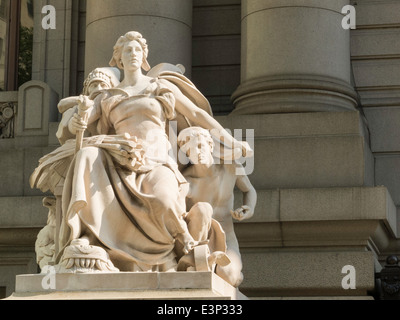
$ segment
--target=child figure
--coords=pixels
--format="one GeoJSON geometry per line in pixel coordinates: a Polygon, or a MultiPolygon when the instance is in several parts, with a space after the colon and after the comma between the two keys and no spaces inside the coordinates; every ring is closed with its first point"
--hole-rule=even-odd
{"type": "Polygon", "coordinates": [[[227,250],[226,254],[232,262],[225,266],[216,265],[216,274],[235,287],[239,286],[243,280],[241,256],[239,250],[239,245],[234,231],[233,218],[239,221],[253,217],[257,196],[256,191],[246,175],[236,175],[237,169],[240,169],[241,165],[233,161],[232,163],[217,163],[213,155],[214,143],[209,131],[199,127],[190,127],[181,131],[178,137],[178,144],[182,151],[186,154],[192,164],[184,169],[182,173],[190,185],[190,189],[186,199],[187,207],[189,211],[196,203],[203,202],[209,203],[213,209],[213,213],[212,217],[219,222],[226,234],[227,250]],[[235,185],[243,194],[243,205],[235,210],[233,210],[234,202],[234,191],[235,185]]]}

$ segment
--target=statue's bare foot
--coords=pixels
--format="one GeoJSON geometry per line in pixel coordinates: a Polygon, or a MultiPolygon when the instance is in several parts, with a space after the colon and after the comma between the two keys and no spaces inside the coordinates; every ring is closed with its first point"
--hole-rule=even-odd
{"type": "Polygon", "coordinates": [[[61,259],[60,272],[75,272],[79,273],[98,272],[118,272],[119,270],[115,268],[109,257],[108,253],[101,247],[95,246],[90,245],[87,239],[81,238],[83,239],[77,239],[72,241],[70,246],[67,247],[64,251],[64,253],[61,259]]]}

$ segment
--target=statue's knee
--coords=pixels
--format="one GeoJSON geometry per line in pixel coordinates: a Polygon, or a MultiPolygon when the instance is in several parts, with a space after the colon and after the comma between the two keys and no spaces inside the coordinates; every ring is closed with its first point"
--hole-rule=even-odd
{"type": "Polygon", "coordinates": [[[198,212],[207,217],[211,218],[213,213],[213,209],[211,205],[207,202],[199,202],[194,205],[194,206],[198,212]]]}
{"type": "Polygon", "coordinates": [[[238,274],[235,280],[235,283],[232,285],[235,287],[239,287],[240,285],[243,281],[244,277],[242,272],[240,272],[239,275],[238,274]]]}
{"type": "Polygon", "coordinates": [[[205,221],[211,221],[211,220],[213,213],[213,209],[211,205],[209,203],[205,202],[198,202],[191,208],[188,215],[188,219],[192,221],[193,219],[205,221]]]}
{"type": "Polygon", "coordinates": [[[216,273],[218,275],[233,286],[238,288],[243,281],[244,277],[242,271],[241,273],[241,269],[231,265],[229,265],[225,267],[219,266],[217,264],[216,273]]]}

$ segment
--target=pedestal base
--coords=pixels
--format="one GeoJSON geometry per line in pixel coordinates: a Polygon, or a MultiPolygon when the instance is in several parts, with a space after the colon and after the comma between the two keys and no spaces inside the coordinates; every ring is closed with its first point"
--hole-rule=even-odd
{"type": "Polygon", "coordinates": [[[16,291],[7,299],[12,300],[87,300],[158,300],[162,299],[177,300],[183,299],[188,300],[204,299],[211,300],[243,300],[247,298],[236,289],[212,272],[169,272],[161,273],[153,272],[149,273],[137,272],[122,272],[118,273],[98,273],[76,274],[46,274],[20,275],[16,277],[16,291]]]}

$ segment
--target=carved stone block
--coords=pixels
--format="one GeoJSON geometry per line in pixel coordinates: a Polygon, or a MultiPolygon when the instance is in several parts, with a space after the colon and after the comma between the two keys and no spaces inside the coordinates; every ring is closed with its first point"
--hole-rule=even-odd
{"type": "Polygon", "coordinates": [[[57,121],[58,115],[57,107],[58,95],[53,91],[49,85],[40,81],[34,80],[26,83],[20,87],[18,95],[18,102],[16,134],[18,136],[35,136],[48,135],[49,122],[53,121],[57,121]]]}

